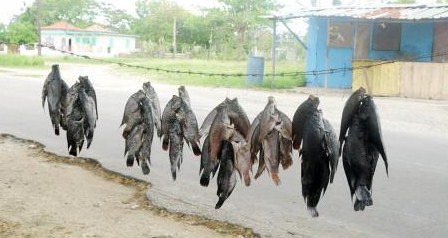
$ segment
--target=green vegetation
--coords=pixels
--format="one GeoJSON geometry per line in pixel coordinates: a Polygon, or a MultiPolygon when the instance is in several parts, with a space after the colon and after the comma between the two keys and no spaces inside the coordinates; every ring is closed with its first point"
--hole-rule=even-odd
{"type": "Polygon", "coordinates": [[[31,57],[31,56],[11,55],[0,55],[0,66],[3,67],[43,67],[44,65],[44,59],[40,57],[35,56],[31,57]]]}

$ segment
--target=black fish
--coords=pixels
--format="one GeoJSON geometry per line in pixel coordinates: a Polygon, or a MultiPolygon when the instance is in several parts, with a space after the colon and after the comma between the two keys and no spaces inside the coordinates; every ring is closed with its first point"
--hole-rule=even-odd
{"type": "Polygon", "coordinates": [[[301,169],[302,194],[305,200],[309,212],[312,217],[317,217],[319,214],[316,208],[321,197],[325,192],[329,182],[331,174],[331,171],[335,171],[334,163],[333,159],[338,157],[338,153],[333,149],[339,145],[334,143],[336,135],[327,121],[322,118],[322,112],[319,110],[314,110],[306,121],[303,133],[303,145],[300,153],[302,158],[301,169]]]}
{"type": "Polygon", "coordinates": [[[54,133],[59,136],[59,126],[61,125],[66,129],[65,122],[63,119],[64,115],[63,110],[64,105],[63,104],[65,100],[66,94],[68,90],[68,87],[61,77],[59,69],[59,65],[55,64],[56,65],[52,65],[52,69],[45,81],[43,86],[42,93],[42,106],[44,107],[47,98],[49,112],[51,121],[54,129],[54,133]]]}
{"type": "MultiPolygon", "coordinates": [[[[384,161],[387,174],[388,172],[388,162],[381,135],[381,127],[375,105],[371,96],[366,95],[358,101],[358,106],[352,104],[356,104],[356,99],[346,103],[346,107],[357,108],[351,111],[347,109],[351,114],[346,115],[346,120],[349,121],[348,126],[348,133],[344,141],[342,156],[344,169],[350,189],[351,197],[355,196],[354,205],[354,211],[364,210],[365,206],[369,206],[373,205],[373,201],[371,195],[372,182],[375,171],[378,158],[380,153],[384,161]]],[[[353,94],[356,96],[356,92],[353,94]]]]}

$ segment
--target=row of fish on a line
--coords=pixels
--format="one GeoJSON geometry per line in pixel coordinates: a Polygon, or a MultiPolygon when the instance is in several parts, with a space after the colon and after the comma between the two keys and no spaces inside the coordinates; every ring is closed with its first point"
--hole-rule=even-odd
{"type": "MultiPolygon", "coordinates": [[[[251,123],[237,99],[226,98],[209,113],[200,127],[191,108],[189,96],[184,86],[179,86],[178,95],[173,95],[162,112],[157,94],[149,82],[145,82],[140,90],[131,95],[125,105],[122,123],[124,127],[122,135],[125,140],[126,166],[133,166],[135,162],[140,166],[143,174],[149,174],[150,170],[152,142],[154,135],[162,139],[162,149],[169,152],[172,178],[176,181],[176,175],[182,163],[184,143],[191,147],[195,156],[200,156],[200,184],[206,187],[217,172],[218,201],[215,208],[219,209],[231,194],[237,182],[238,175],[246,186],[250,185],[254,165],[258,162],[258,168],[254,176],[255,180],[266,170],[276,185],[280,184],[279,172],[280,164],[284,171],[293,164],[292,149],[298,150],[301,158],[301,171],[302,193],[311,216],[316,218],[319,214],[316,208],[328,185],[333,181],[341,155],[355,211],[363,210],[373,204],[371,193],[372,181],[379,154],[383,158],[387,172],[388,164],[382,139],[379,118],[373,99],[362,87],[355,91],[348,99],[343,110],[339,139],[328,120],[324,118],[319,106],[319,98],[312,95],[299,105],[291,121],[289,117],[277,108],[274,97],[269,96],[265,107],[251,123]]],[[[80,76],[75,84],[69,87],[61,77],[58,65],[53,65],[51,71],[45,80],[42,92],[42,106],[48,101],[49,113],[55,134],[59,136],[59,127],[66,131],[69,154],[75,156],[82,150],[85,139],[88,149],[91,144],[98,117],[96,94],[92,84],[87,76],[80,76]]]]}

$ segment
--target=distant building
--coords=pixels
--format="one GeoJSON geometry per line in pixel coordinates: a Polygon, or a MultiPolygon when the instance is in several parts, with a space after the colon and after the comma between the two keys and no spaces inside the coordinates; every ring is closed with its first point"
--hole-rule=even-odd
{"type": "Polygon", "coordinates": [[[351,89],[355,90],[361,86],[365,87],[370,94],[382,96],[395,96],[434,99],[448,99],[448,4],[426,5],[411,4],[381,5],[372,4],[361,6],[350,6],[322,7],[302,9],[296,14],[279,17],[280,21],[295,18],[308,18],[308,24],[306,70],[306,86],[311,87],[317,87],[351,89]]]}
{"type": "MultiPolygon", "coordinates": [[[[93,25],[83,29],[76,27],[66,22],[62,21],[48,26],[43,26],[41,29],[41,34],[42,44],[66,51],[84,55],[105,57],[108,56],[115,56],[119,54],[128,54],[135,51],[136,36],[116,33],[106,29],[98,25],[93,25]]],[[[62,52],[55,51],[43,46],[42,51],[42,55],[60,55],[62,52]]]]}

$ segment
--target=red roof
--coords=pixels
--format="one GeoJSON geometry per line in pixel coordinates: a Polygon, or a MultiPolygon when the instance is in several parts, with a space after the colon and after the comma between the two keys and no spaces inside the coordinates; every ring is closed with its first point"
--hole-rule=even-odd
{"type": "Polygon", "coordinates": [[[72,25],[71,24],[64,21],[60,21],[60,22],[53,23],[52,25],[46,26],[42,26],[41,29],[46,30],[66,30],[77,31],[81,31],[83,30],[79,28],[72,25]]]}
{"type": "Polygon", "coordinates": [[[84,29],[85,31],[100,32],[110,32],[108,33],[112,32],[108,30],[99,25],[95,24],[91,26],[84,29]]]}

